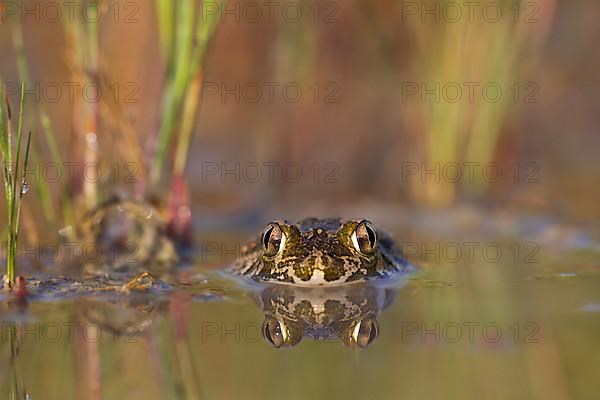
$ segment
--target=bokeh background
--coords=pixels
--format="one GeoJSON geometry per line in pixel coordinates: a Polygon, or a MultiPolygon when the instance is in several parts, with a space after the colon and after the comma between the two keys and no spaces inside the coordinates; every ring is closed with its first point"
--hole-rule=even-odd
{"type": "MultiPolygon", "coordinates": [[[[231,1],[218,22],[206,53],[186,172],[196,213],[223,216],[277,207],[283,212],[310,210],[335,213],[330,206],[365,202],[422,207],[446,207],[465,202],[513,207],[521,211],[551,214],[582,221],[598,216],[598,131],[599,61],[595,48],[599,33],[600,6],[594,2],[544,0],[516,3],[482,1],[468,18],[468,10],[461,2],[378,1],[302,2],[276,4],[272,16],[262,2],[231,1]],[[503,177],[493,184],[481,179],[482,167],[475,167],[475,180],[466,180],[467,162],[484,166],[493,162],[500,166],[503,177]],[[485,101],[481,88],[490,82],[504,90],[498,101],[485,101]],[[454,163],[462,167],[463,178],[456,182],[445,179],[441,169],[454,163]],[[302,88],[298,102],[290,101],[283,89],[288,85],[302,88]],[[295,164],[286,172],[276,165],[274,179],[268,179],[269,167],[263,163],[295,164]],[[439,162],[441,178],[420,173],[439,162]],[[474,101],[468,100],[466,82],[476,82],[474,101]],[[448,85],[448,93],[439,88],[434,95],[424,95],[424,88],[433,88],[448,85]],[[458,101],[452,101],[457,84],[464,91],[458,101]],[[292,178],[298,165],[303,175],[297,182],[292,178]],[[268,81],[274,85],[274,98],[269,99],[268,81]],[[503,14],[498,20],[492,19],[498,6],[503,14]],[[256,164],[260,165],[262,176],[255,180],[256,164]],[[294,18],[294,10],[301,9],[301,18],[294,18]],[[464,14],[456,19],[456,8],[464,14]]],[[[149,155],[164,116],[160,109],[168,77],[155,2],[99,2],[104,13],[98,27],[98,45],[95,78],[103,90],[102,101],[97,104],[98,159],[107,170],[115,161],[139,163],[141,173],[154,159],[149,155]]],[[[85,145],[77,137],[77,116],[81,114],[81,102],[68,100],[65,82],[87,82],[76,73],[69,23],[52,23],[48,6],[41,2],[39,22],[29,15],[22,24],[22,42],[31,85],[39,84],[38,101],[29,96],[29,124],[40,149],[39,160],[51,159],[41,136],[35,103],[47,108],[64,159],[82,159],[85,145]],[[51,96],[53,83],[64,88],[58,101],[47,101],[51,96]]],[[[13,15],[6,15],[6,22],[0,24],[0,74],[6,82],[19,82],[13,15]]],[[[123,185],[125,192],[133,191],[130,186],[107,178],[102,187],[101,197],[123,185]]],[[[159,187],[153,190],[161,195],[169,185],[168,171],[159,187]]],[[[171,150],[163,170],[169,171],[174,156],[171,150]]],[[[198,3],[195,18],[202,19],[200,7],[198,3]]]]}

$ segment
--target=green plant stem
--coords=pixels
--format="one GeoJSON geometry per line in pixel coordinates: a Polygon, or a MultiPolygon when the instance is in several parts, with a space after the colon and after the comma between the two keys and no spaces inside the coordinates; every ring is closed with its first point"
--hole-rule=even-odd
{"type": "MultiPolygon", "coordinates": [[[[23,122],[23,113],[25,97],[25,83],[21,82],[21,92],[19,118],[17,133],[17,146],[15,160],[14,173],[12,174],[12,183],[9,207],[9,230],[7,264],[7,273],[11,286],[14,285],[15,279],[15,261],[17,242],[17,234],[18,224],[15,219],[17,216],[17,194],[16,194],[19,171],[20,154],[22,138],[23,122]]],[[[12,135],[8,135],[10,140],[12,135]]]]}
{"type": "MultiPolygon", "coordinates": [[[[175,155],[173,170],[174,174],[181,173],[186,163],[193,125],[198,108],[198,96],[202,85],[205,54],[220,19],[220,13],[213,13],[197,16],[196,26],[194,26],[195,12],[195,3],[191,0],[183,0],[173,19],[177,21],[175,35],[175,49],[171,52],[171,47],[164,44],[172,42],[173,30],[173,24],[166,21],[166,15],[160,14],[167,6],[164,0],[157,0],[157,13],[159,13],[159,24],[163,58],[167,66],[167,80],[161,106],[161,120],[157,138],[157,142],[153,163],[150,170],[150,181],[153,186],[159,183],[173,134],[180,127],[180,133],[175,155]]],[[[209,4],[226,3],[226,1],[204,0],[202,9],[207,11],[209,4]]]]}
{"type": "Polygon", "coordinates": [[[201,90],[202,80],[202,74],[200,71],[190,85],[190,87],[184,102],[183,119],[181,125],[181,132],[177,144],[174,162],[174,167],[173,171],[175,176],[182,176],[184,171],[187,160],[191,139],[198,103],[199,94],[201,90]]]}
{"type": "Polygon", "coordinates": [[[15,258],[16,254],[23,196],[26,191],[24,186],[26,185],[25,178],[29,159],[31,140],[31,132],[29,132],[24,156],[24,162],[22,167],[23,173],[19,174],[23,126],[23,119],[25,99],[25,82],[21,81],[21,92],[17,141],[16,160],[13,171],[12,163],[7,163],[6,160],[12,160],[12,136],[11,113],[7,98],[5,99],[7,112],[6,125],[6,130],[4,127],[5,118],[0,109],[0,150],[4,163],[4,175],[5,181],[4,186],[7,205],[8,226],[7,243],[7,276],[12,287],[14,285],[16,272],[15,258]],[[17,196],[17,187],[20,193],[17,196]],[[20,180],[21,184],[17,184],[20,180]]]}
{"type": "Polygon", "coordinates": [[[155,185],[159,182],[169,145],[176,123],[187,85],[189,81],[190,59],[192,51],[192,46],[194,29],[194,9],[195,5],[193,0],[182,0],[178,9],[175,48],[173,67],[173,72],[169,71],[164,95],[163,96],[161,108],[161,121],[157,141],[157,146],[153,163],[151,167],[151,171],[150,176],[151,184],[155,185]]]}
{"type": "MultiPolygon", "coordinates": [[[[21,211],[22,207],[22,199],[25,192],[25,188],[27,184],[24,176],[21,181],[21,186],[18,195],[19,195],[19,199],[17,207],[16,223],[15,228],[15,241],[17,241],[19,232],[20,220],[21,211]]],[[[26,171],[28,164],[30,147],[31,139],[31,132],[29,132],[27,140],[25,154],[25,158],[23,166],[23,170],[26,171]]]]}
{"type": "Polygon", "coordinates": [[[158,18],[161,52],[166,65],[167,71],[170,71],[171,67],[172,55],[173,29],[173,4],[171,0],[157,0],[157,6],[156,13],[158,18]]]}

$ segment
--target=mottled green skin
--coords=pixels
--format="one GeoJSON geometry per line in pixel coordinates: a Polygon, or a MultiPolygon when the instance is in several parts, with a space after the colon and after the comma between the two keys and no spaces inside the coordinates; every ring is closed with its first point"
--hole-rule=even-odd
{"type": "Polygon", "coordinates": [[[379,288],[367,283],[359,283],[354,285],[316,288],[285,285],[269,285],[257,294],[256,298],[263,311],[265,318],[265,323],[270,320],[278,322],[282,328],[286,330],[287,336],[285,343],[282,347],[288,347],[296,345],[305,337],[317,340],[339,340],[347,346],[354,347],[358,344],[353,337],[353,333],[357,324],[368,319],[377,323],[377,318],[381,311],[393,302],[398,288],[379,288]]]}
{"type": "Polygon", "coordinates": [[[99,256],[97,260],[85,259],[87,272],[103,274],[109,272],[138,273],[142,271],[151,271],[157,273],[170,269],[176,264],[178,258],[171,240],[166,236],[166,225],[157,209],[147,202],[115,198],[111,198],[84,216],[79,227],[80,235],[83,241],[82,246],[95,244],[99,256]]]}
{"type": "Polygon", "coordinates": [[[285,243],[282,251],[274,256],[265,255],[260,237],[243,248],[241,255],[234,264],[234,272],[261,281],[282,282],[303,285],[324,285],[346,283],[384,277],[398,272],[407,273],[413,269],[402,256],[399,250],[392,240],[382,232],[378,232],[377,246],[373,254],[363,254],[356,249],[352,242],[352,235],[361,220],[322,219],[308,218],[293,224],[282,221],[276,221],[285,235],[285,243]]]}

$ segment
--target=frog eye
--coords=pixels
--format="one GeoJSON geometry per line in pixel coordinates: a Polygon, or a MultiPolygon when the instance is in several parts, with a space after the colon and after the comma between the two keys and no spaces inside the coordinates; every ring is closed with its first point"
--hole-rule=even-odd
{"type": "Polygon", "coordinates": [[[273,223],[268,225],[263,234],[262,241],[265,255],[269,256],[273,256],[283,249],[285,242],[285,236],[282,230],[278,224],[273,223]]]}
{"type": "Polygon", "coordinates": [[[364,254],[373,254],[376,248],[377,241],[377,237],[375,229],[372,224],[368,221],[362,221],[355,229],[352,235],[352,242],[355,248],[360,252],[364,254]]]}
{"type": "Polygon", "coordinates": [[[379,327],[377,321],[372,318],[365,318],[357,323],[353,330],[352,335],[352,342],[357,346],[361,348],[365,348],[371,344],[375,339],[378,335],[379,331],[379,327]]]}
{"type": "Polygon", "coordinates": [[[263,337],[269,341],[274,347],[279,348],[285,345],[288,339],[289,334],[287,328],[284,323],[272,317],[266,317],[263,323],[262,329],[263,337]]]}

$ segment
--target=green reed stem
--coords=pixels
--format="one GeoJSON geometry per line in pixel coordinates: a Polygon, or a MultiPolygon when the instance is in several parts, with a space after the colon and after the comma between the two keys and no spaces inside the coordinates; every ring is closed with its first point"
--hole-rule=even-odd
{"type": "Polygon", "coordinates": [[[15,261],[17,241],[17,234],[18,224],[15,219],[17,216],[17,208],[21,209],[17,204],[17,183],[19,175],[19,165],[21,148],[23,124],[23,114],[25,95],[25,83],[21,82],[21,93],[18,125],[17,132],[17,146],[14,170],[14,174],[12,178],[11,207],[9,216],[10,220],[9,227],[11,239],[9,243],[10,244],[10,248],[7,261],[7,272],[11,285],[14,284],[15,276],[15,261]]]}
{"type": "Polygon", "coordinates": [[[174,13],[173,6],[174,6],[171,0],[157,0],[157,6],[156,11],[158,19],[159,30],[161,51],[165,62],[167,63],[167,70],[171,70],[172,52],[174,19],[173,15],[174,13]]]}
{"type": "Polygon", "coordinates": [[[152,184],[157,184],[162,174],[162,170],[165,160],[178,115],[178,111],[182,102],[188,79],[188,74],[193,35],[194,11],[194,1],[190,0],[182,0],[177,11],[177,28],[175,34],[176,39],[173,63],[167,61],[167,65],[173,65],[172,71],[167,71],[167,80],[164,94],[162,99],[161,112],[161,121],[157,139],[157,146],[154,161],[151,167],[150,179],[152,184]]]}
{"type": "Polygon", "coordinates": [[[4,117],[0,112],[0,151],[5,162],[4,167],[4,181],[5,197],[7,204],[8,223],[7,246],[7,275],[11,284],[14,284],[16,272],[16,265],[15,260],[18,241],[19,226],[23,196],[27,190],[25,179],[25,174],[29,160],[29,155],[31,139],[31,132],[28,136],[24,157],[24,162],[22,167],[23,173],[19,175],[19,167],[21,155],[21,150],[23,126],[23,117],[25,98],[25,82],[21,82],[21,93],[18,128],[17,133],[17,144],[15,164],[13,169],[12,162],[13,156],[12,151],[12,136],[11,113],[7,98],[5,99],[7,112],[6,129],[4,127],[4,117]],[[19,192],[17,196],[17,189],[19,192]]]}
{"type": "MultiPolygon", "coordinates": [[[[201,89],[204,65],[204,57],[209,44],[213,36],[220,17],[220,13],[215,13],[195,15],[195,2],[191,0],[182,0],[180,4],[172,18],[176,23],[166,21],[166,15],[160,13],[168,6],[164,0],[157,0],[157,12],[159,16],[159,25],[163,58],[167,66],[167,79],[161,105],[161,120],[157,140],[157,145],[150,175],[151,182],[154,186],[159,182],[172,138],[175,131],[180,130],[179,140],[176,146],[174,169],[176,175],[181,172],[186,162],[189,145],[191,141],[191,133],[198,108],[198,93],[201,89]],[[174,52],[165,43],[171,43],[173,35],[175,36],[174,52]]],[[[202,4],[202,10],[215,9],[223,9],[219,6],[227,1],[204,0],[202,4]]]]}
{"type": "MultiPolygon", "coordinates": [[[[20,222],[20,218],[22,206],[22,200],[23,196],[28,190],[28,183],[27,183],[24,175],[21,179],[21,186],[18,188],[20,189],[18,193],[19,197],[17,208],[16,222],[15,229],[15,242],[18,238],[20,222]]],[[[25,159],[23,164],[23,168],[24,174],[26,173],[29,159],[31,138],[31,132],[28,133],[25,154],[25,159]]]]}
{"type": "MultiPolygon", "coordinates": [[[[193,75],[187,89],[182,112],[181,132],[176,147],[174,163],[174,176],[182,175],[187,161],[194,123],[199,107],[199,97],[202,90],[202,86],[204,79],[204,64],[206,52],[211,39],[213,36],[220,18],[220,13],[216,13],[211,15],[200,15],[201,22],[198,23],[196,31],[196,47],[193,54],[191,71],[193,75]]],[[[214,0],[205,0],[203,4],[204,9],[208,10],[209,5],[218,6],[214,0]]]]}

